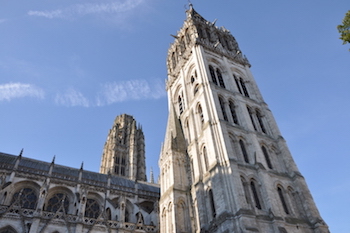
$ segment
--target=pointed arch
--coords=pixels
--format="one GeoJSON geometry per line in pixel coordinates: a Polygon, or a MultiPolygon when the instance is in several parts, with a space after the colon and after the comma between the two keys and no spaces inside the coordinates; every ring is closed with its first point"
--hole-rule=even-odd
{"type": "Polygon", "coordinates": [[[256,129],[257,131],[257,129],[254,118],[253,112],[249,106],[247,106],[247,110],[252,124],[255,131],[256,129]]]}
{"type": "Polygon", "coordinates": [[[253,198],[255,203],[255,207],[258,209],[262,209],[260,198],[260,193],[257,187],[256,182],[253,178],[250,183],[251,190],[253,195],[253,198]]]}
{"type": "Polygon", "coordinates": [[[263,145],[262,144],[261,148],[263,152],[265,159],[266,162],[268,166],[268,168],[273,169],[269,154],[265,146],[263,145]]]}
{"type": "Polygon", "coordinates": [[[218,83],[214,69],[211,65],[209,65],[209,69],[212,81],[215,85],[218,85],[218,83]]]}
{"type": "Polygon", "coordinates": [[[223,79],[222,74],[219,68],[217,68],[216,71],[216,75],[219,82],[220,87],[225,88],[224,80],[223,79]]]}
{"type": "Polygon", "coordinates": [[[203,111],[200,103],[199,105],[198,103],[197,108],[197,112],[199,120],[199,121],[201,125],[202,126],[204,122],[204,118],[203,111]]]}
{"type": "Polygon", "coordinates": [[[279,185],[278,184],[277,189],[278,195],[282,205],[283,209],[286,214],[289,214],[290,213],[286,201],[283,188],[279,185]]]}
{"type": "Polygon", "coordinates": [[[267,132],[265,126],[264,127],[263,117],[260,111],[261,110],[256,109],[256,116],[262,132],[266,134],[267,132]]]}
{"type": "Polygon", "coordinates": [[[245,144],[241,138],[239,141],[239,143],[241,151],[242,154],[245,162],[248,163],[249,163],[249,159],[248,154],[246,150],[245,144]]]}
{"type": "Polygon", "coordinates": [[[227,116],[225,102],[221,96],[217,97],[219,98],[219,102],[221,110],[223,117],[224,120],[227,121],[228,121],[228,117],[227,116]]]}
{"type": "Polygon", "coordinates": [[[233,101],[231,100],[229,100],[229,106],[232,119],[234,124],[239,125],[239,123],[235,108],[235,105],[233,101]]]}
{"type": "Polygon", "coordinates": [[[243,79],[241,78],[240,77],[239,81],[244,94],[244,96],[249,97],[250,97],[248,91],[248,90],[243,79]]]}

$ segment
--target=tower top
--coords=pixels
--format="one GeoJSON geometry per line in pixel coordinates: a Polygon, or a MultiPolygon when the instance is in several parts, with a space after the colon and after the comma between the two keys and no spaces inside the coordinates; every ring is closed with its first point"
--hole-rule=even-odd
{"type": "Polygon", "coordinates": [[[216,27],[216,20],[212,22],[208,21],[196,11],[190,2],[189,8],[186,12],[186,19],[181,29],[174,35],[175,41],[170,46],[168,52],[167,63],[169,80],[168,81],[167,86],[171,85],[173,81],[178,75],[181,69],[191,55],[194,47],[200,46],[207,50],[215,53],[221,56],[234,61],[240,64],[250,66],[249,62],[245,56],[243,56],[235,39],[230,32],[230,31],[223,27],[216,27]]]}

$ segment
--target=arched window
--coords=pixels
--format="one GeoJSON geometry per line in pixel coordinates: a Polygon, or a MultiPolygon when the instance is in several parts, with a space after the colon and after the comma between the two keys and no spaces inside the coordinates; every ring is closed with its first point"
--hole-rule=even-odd
{"type": "Polygon", "coordinates": [[[65,213],[68,213],[69,204],[69,200],[66,194],[62,193],[56,193],[48,200],[47,204],[46,211],[51,212],[57,212],[58,210],[61,212],[65,211],[65,213]],[[64,208],[61,208],[62,207],[64,208]]]}
{"type": "Polygon", "coordinates": [[[280,200],[282,204],[284,210],[286,214],[289,214],[289,212],[286,201],[285,202],[285,198],[282,190],[279,186],[277,189],[280,200]]]}
{"type": "Polygon", "coordinates": [[[197,28],[197,31],[199,39],[202,39],[203,37],[203,31],[201,27],[199,25],[197,28]]]}
{"type": "Polygon", "coordinates": [[[213,193],[211,188],[208,193],[209,195],[209,201],[212,212],[212,217],[215,218],[216,216],[216,211],[215,206],[213,193]]]}
{"type": "Polygon", "coordinates": [[[261,129],[263,133],[266,133],[266,129],[263,123],[262,115],[261,114],[259,110],[256,110],[256,115],[261,129]]]}
{"type": "Polygon", "coordinates": [[[235,109],[235,106],[233,102],[231,101],[229,101],[229,106],[232,118],[234,123],[238,125],[239,124],[237,116],[235,109]]]}
{"type": "Polygon", "coordinates": [[[249,160],[247,152],[243,141],[241,140],[239,140],[239,142],[242,154],[245,162],[248,163],[249,163],[249,160]]]}
{"type": "Polygon", "coordinates": [[[246,204],[250,204],[249,193],[248,185],[245,179],[241,176],[241,181],[243,188],[246,202],[248,203],[246,204]]]}
{"type": "Polygon", "coordinates": [[[254,118],[253,113],[249,107],[247,107],[247,108],[249,115],[250,118],[253,126],[254,130],[258,130],[257,129],[254,118]]]}
{"type": "Polygon", "coordinates": [[[220,97],[219,96],[219,101],[220,105],[224,120],[227,121],[228,121],[228,120],[225,108],[225,104],[222,98],[220,97]]]}
{"type": "Polygon", "coordinates": [[[35,209],[36,207],[38,198],[36,192],[31,188],[24,188],[14,194],[12,198],[11,204],[15,202],[21,206],[21,208],[28,209],[35,209]]]}
{"type": "Polygon", "coordinates": [[[208,158],[207,151],[206,147],[203,147],[203,154],[205,166],[205,170],[207,171],[209,166],[208,162],[208,158]]]}
{"type": "Polygon", "coordinates": [[[111,216],[111,210],[112,209],[108,208],[106,210],[106,219],[108,220],[112,220],[111,218],[112,214],[111,216]]]}
{"type": "Polygon", "coordinates": [[[85,211],[84,217],[85,215],[85,217],[97,219],[100,214],[100,206],[98,202],[94,199],[90,199],[88,198],[86,202],[85,211]]]}
{"type": "Polygon", "coordinates": [[[197,108],[198,116],[199,114],[199,119],[202,125],[204,122],[204,118],[202,108],[200,104],[199,104],[197,108]]]}
{"type": "Polygon", "coordinates": [[[254,181],[251,181],[250,185],[251,187],[251,189],[253,196],[255,204],[255,207],[259,209],[261,209],[261,205],[257,189],[254,181]]]}
{"type": "Polygon", "coordinates": [[[249,94],[244,81],[241,77],[240,79],[240,83],[243,90],[243,92],[246,97],[249,97],[249,94]]]}
{"type": "Polygon", "coordinates": [[[238,80],[236,76],[233,75],[237,88],[238,89],[240,94],[242,94],[242,91],[238,80]]]}
{"type": "Polygon", "coordinates": [[[178,102],[179,110],[180,116],[183,112],[183,103],[181,95],[178,96],[178,102]]]}
{"type": "Polygon", "coordinates": [[[216,73],[220,86],[224,88],[225,88],[225,86],[221,72],[217,67],[216,72],[216,73]]]}
{"type": "Polygon", "coordinates": [[[269,156],[267,149],[266,150],[265,146],[263,146],[261,147],[265,158],[266,162],[268,166],[268,168],[273,169],[269,156]]]}
{"type": "Polygon", "coordinates": [[[218,85],[218,83],[215,73],[214,68],[211,66],[209,66],[209,69],[212,81],[215,85],[218,85]]]}

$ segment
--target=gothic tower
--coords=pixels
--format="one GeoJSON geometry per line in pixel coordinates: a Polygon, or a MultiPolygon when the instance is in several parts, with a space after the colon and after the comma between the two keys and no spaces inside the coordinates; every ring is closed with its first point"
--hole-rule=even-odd
{"type": "Polygon", "coordinates": [[[160,211],[160,228],[162,233],[174,232],[209,232],[213,233],[226,232],[269,232],[273,233],[280,232],[325,233],[329,230],[319,213],[304,179],[297,167],[280,132],[271,112],[262,97],[250,70],[250,64],[240,50],[234,37],[223,27],[217,28],[214,22],[207,21],[190,6],[183,26],[175,37],[175,41],[169,48],[167,61],[168,77],[166,89],[168,93],[169,115],[166,135],[159,162],[160,171],[161,198],[159,203],[160,211]]]}
{"type": "Polygon", "coordinates": [[[100,173],[108,174],[108,173],[129,178],[135,180],[146,181],[146,177],[145,172],[146,172],[145,161],[145,148],[144,137],[142,129],[136,126],[136,122],[132,116],[124,114],[117,116],[112,127],[108,135],[107,140],[104,146],[100,169],[100,173]]]}

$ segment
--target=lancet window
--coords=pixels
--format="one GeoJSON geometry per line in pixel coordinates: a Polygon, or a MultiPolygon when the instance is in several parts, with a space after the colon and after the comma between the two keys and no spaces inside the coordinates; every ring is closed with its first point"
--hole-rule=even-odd
{"type": "Polygon", "coordinates": [[[273,168],[271,162],[268,152],[265,146],[263,146],[261,147],[265,158],[266,162],[268,166],[268,168],[272,169],[273,168]]]}
{"type": "Polygon", "coordinates": [[[220,97],[219,96],[219,101],[223,117],[225,121],[228,121],[227,113],[226,112],[224,100],[220,97]]]}
{"type": "Polygon", "coordinates": [[[278,186],[277,190],[279,197],[283,207],[285,213],[288,214],[289,214],[289,211],[284,195],[283,191],[280,186],[279,188],[278,186]]]}
{"type": "Polygon", "coordinates": [[[238,119],[235,108],[234,102],[230,101],[229,102],[229,106],[231,114],[232,119],[234,123],[238,125],[239,124],[238,119]]]}
{"type": "Polygon", "coordinates": [[[252,193],[253,195],[254,200],[255,204],[255,207],[259,209],[262,209],[259,196],[258,191],[256,186],[255,181],[252,180],[250,184],[252,193]]]}
{"type": "Polygon", "coordinates": [[[203,155],[205,166],[205,170],[207,171],[209,166],[208,161],[208,156],[206,147],[204,145],[203,150],[203,155]]]}
{"type": "Polygon", "coordinates": [[[197,108],[197,112],[198,112],[199,119],[202,125],[204,123],[204,119],[203,112],[201,105],[199,104],[197,108]]]}
{"type": "Polygon", "coordinates": [[[213,192],[211,188],[208,192],[209,198],[210,207],[212,212],[212,217],[215,218],[216,216],[216,210],[215,206],[213,192]]]}
{"type": "Polygon", "coordinates": [[[239,142],[242,154],[245,162],[248,163],[249,163],[249,160],[247,152],[245,146],[244,142],[241,140],[239,140],[239,142]]]}

